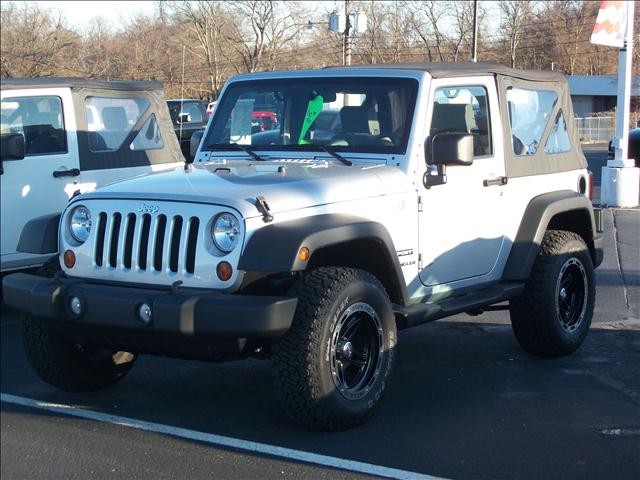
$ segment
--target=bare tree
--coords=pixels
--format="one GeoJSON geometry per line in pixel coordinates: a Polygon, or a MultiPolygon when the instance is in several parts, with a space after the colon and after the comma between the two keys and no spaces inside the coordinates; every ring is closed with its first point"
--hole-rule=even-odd
{"type": "Polygon", "coordinates": [[[499,0],[498,5],[502,15],[502,19],[501,26],[504,32],[509,47],[510,57],[510,67],[516,68],[516,56],[517,50],[521,42],[524,25],[532,19],[532,12],[536,2],[527,2],[515,0],[499,0]]]}
{"type": "Polygon", "coordinates": [[[273,60],[278,51],[291,41],[302,28],[301,23],[296,23],[297,17],[296,13],[297,5],[291,3],[279,2],[272,0],[247,0],[227,3],[229,10],[235,14],[236,20],[233,24],[233,34],[227,37],[231,45],[240,56],[246,72],[254,72],[259,68],[264,60],[273,60]]]}
{"type": "Polygon", "coordinates": [[[447,3],[430,0],[428,1],[411,1],[405,3],[405,7],[408,14],[408,20],[407,24],[412,32],[417,35],[425,50],[426,57],[429,62],[438,61],[443,62],[447,60],[446,49],[447,39],[440,27],[444,22],[446,15],[447,3]]]}
{"type": "Polygon", "coordinates": [[[35,4],[27,3],[17,4],[3,3],[1,16],[0,43],[1,70],[3,77],[14,76],[50,76],[60,69],[65,70],[67,75],[79,73],[73,68],[69,66],[74,63],[70,59],[79,41],[79,35],[68,28],[61,14],[55,15],[35,4]]]}
{"type": "Polygon", "coordinates": [[[194,42],[187,41],[182,43],[193,54],[205,64],[208,75],[211,91],[216,98],[222,88],[224,71],[221,67],[221,59],[226,60],[222,52],[226,46],[225,26],[231,20],[229,15],[224,9],[222,4],[217,2],[201,1],[191,2],[181,2],[169,2],[169,8],[178,18],[178,22],[187,29],[194,38],[194,42]]]}

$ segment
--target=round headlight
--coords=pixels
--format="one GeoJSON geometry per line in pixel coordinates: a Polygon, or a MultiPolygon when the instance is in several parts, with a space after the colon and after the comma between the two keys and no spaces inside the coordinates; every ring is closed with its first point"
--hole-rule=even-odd
{"type": "Polygon", "coordinates": [[[213,224],[212,233],[213,240],[217,248],[226,253],[231,252],[236,246],[240,237],[240,229],[239,222],[236,217],[229,213],[223,213],[217,216],[213,224]]]}
{"type": "Polygon", "coordinates": [[[69,230],[72,237],[77,241],[81,243],[85,242],[89,236],[92,224],[91,216],[89,210],[83,206],[78,206],[73,209],[69,217],[69,230]]]}

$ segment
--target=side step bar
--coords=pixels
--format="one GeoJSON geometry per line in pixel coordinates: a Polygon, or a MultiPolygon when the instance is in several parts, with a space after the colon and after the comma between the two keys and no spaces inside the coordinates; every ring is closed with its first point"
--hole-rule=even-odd
{"type": "Polygon", "coordinates": [[[479,291],[447,299],[439,303],[423,303],[406,306],[393,305],[399,330],[419,325],[463,312],[478,310],[493,304],[499,303],[520,295],[524,288],[524,282],[512,283],[495,285],[479,291]]]}

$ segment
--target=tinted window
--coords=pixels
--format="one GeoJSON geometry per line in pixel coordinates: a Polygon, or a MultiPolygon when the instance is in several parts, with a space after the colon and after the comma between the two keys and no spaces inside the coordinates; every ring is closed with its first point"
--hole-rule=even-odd
{"type": "Polygon", "coordinates": [[[188,122],[198,123],[202,123],[204,120],[201,109],[199,105],[193,102],[188,102],[183,105],[183,109],[182,113],[188,115],[188,122]]]}
{"type": "Polygon", "coordinates": [[[2,133],[22,133],[25,138],[25,155],[46,155],[67,153],[67,145],[62,106],[62,100],[55,96],[41,96],[39,97],[22,97],[6,98],[1,101],[0,120],[2,133]]]}
{"type": "Polygon", "coordinates": [[[439,88],[435,91],[433,112],[430,135],[445,132],[469,133],[473,135],[474,143],[474,156],[492,155],[492,148],[491,131],[487,92],[483,86],[450,86],[439,88]]]}
{"type": "Polygon", "coordinates": [[[551,131],[546,142],[544,152],[550,154],[568,152],[571,150],[571,144],[567,130],[567,126],[561,109],[555,119],[555,120],[551,131]]]}
{"type": "Polygon", "coordinates": [[[145,99],[130,98],[87,97],[84,101],[88,127],[89,149],[94,152],[119,150],[123,143],[138,121],[149,107],[149,101],[145,99]]]}
{"type": "Polygon", "coordinates": [[[345,79],[327,78],[307,78],[270,80],[235,83],[229,86],[216,111],[216,116],[204,145],[211,150],[224,149],[234,143],[257,146],[265,150],[321,150],[321,146],[328,145],[342,151],[353,151],[391,153],[399,153],[405,150],[415,103],[417,81],[410,79],[394,79],[362,77],[345,79]]]}
{"type": "Polygon", "coordinates": [[[507,101],[512,134],[513,151],[517,155],[526,156],[533,155],[537,152],[543,133],[557,102],[557,96],[555,92],[547,90],[531,90],[509,87],[507,91],[507,101]]]}
{"type": "Polygon", "coordinates": [[[173,123],[177,124],[179,119],[179,115],[187,116],[184,123],[201,123],[205,121],[202,112],[199,102],[187,101],[183,102],[177,101],[168,101],[168,106],[173,123]]]}

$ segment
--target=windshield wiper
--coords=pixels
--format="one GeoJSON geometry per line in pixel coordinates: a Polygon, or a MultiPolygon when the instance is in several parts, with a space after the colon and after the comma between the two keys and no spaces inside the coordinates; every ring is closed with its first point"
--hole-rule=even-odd
{"type": "Polygon", "coordinates": [[[326,145],[318,145],[318,147],[327,153],[331,155],[345,165],[350,166],[354,165],[353,164],[352,162],[336,152],[335,150],[326,145]]]}
{"type": "Polygon", "coordinates": [[[249,155],[254,159],[258,161],[266,161],[266,159],[260,156],[251,149],[248,147],[244,145],[236,143],[229,143],[229,146],[234,146],[239,149],[243,151],[249,155]]]}

